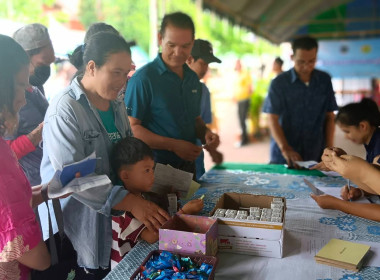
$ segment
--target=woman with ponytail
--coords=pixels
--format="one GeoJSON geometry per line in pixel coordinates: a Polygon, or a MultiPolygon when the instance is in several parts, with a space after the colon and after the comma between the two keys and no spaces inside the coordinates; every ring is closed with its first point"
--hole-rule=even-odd
{"type": "MultiPolygon", "coordinates": [[[[121,139],[132,134],[124,102],[118,100],[117,96],[125,84],[131,65],[131,52],[128,44],[121,36],[108,32],[99,32],[89,38],[88,42],[70,58],[72,63],[78,68],[78,72],[68,88],[67,88],[53,99],[46,114],[43,133],[44,145],[44,155],[41,168],[41,177],[44,182],[50,180],[56,170],[61,170],[64,165],[80,161],[95,152],[97,159],[95,173],[101,175],[106,174],[115,184],[116,178],[110,167],[109,154],[113,145],[121,139]]],[[[107,184],[100,187],[81,192],[74,192],[63,204],[64,229],[78,255],[77,261],[79,266],[84,268],[87,274],[87,279],[102,279],[109,270],[112,236],[111,215],[123,211],[129,211],[139,220],[152,230],[157,230],[169,217],[167,213],[156,205],[128,192],[123,186],[107,184]]]]}

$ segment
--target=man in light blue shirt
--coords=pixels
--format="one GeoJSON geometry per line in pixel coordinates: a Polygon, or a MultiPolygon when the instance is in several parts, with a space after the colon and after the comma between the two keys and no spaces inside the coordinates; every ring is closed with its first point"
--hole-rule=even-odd
{"type": "Polygon", "coordinates": [[[294,68],[279,75],[272,81],[267,98],[264,103],[263,112],[268,113],[269,128],[271,132],[270,155],[270,162],[280,164],[286,163],[290,166],[294,166],[295,161],[309,160],[320,161],[323,150],[326,147],[333,146],[334,129],[335,127],[333,110],[337,110],[337,106],[331,81],[331,77],[327,73],[314,69],[317,57],[318,44],[315,39],[308,37],[303,37],[295,40],[292,45],[293,53],[294,68]]]}
{"type": "Polygon", "coordinates": [[[186,60],[190,55],[194,40],[194,24],[188,15],[178,12],[164,16],[158,37],[162,52],[154,60],[137,71],[128,82],[125,101],[132,129],[135,137],[139,138],[149,145],[154,151],[155,161],[164,164],[169,164],[176,168],[195,173],[195,166],[194,162],[203,149],[195,144],[198,137],[209,149],[215,149],[219,144],[219,137],[208,129],[200,116],[201,85],[197,76],[186,64],[186,60]]]}

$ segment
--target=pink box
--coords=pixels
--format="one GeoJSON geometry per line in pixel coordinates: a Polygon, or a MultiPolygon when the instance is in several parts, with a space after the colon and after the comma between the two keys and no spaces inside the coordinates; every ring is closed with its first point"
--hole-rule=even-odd
{"type": "Polygon", "coordinates": [[[217,238],[218,230],[217,220],[209,217],[180,214],[177,214],[159,229],[159,249],[184,254],[198,254],[214,256],[216,255],[218,247],[217,238]]]}

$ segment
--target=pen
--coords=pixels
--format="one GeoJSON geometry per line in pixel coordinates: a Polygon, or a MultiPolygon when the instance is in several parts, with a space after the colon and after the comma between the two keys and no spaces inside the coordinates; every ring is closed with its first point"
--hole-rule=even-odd
{"type": "MultiPolygon", "coordinates": [[[[350,181],[348,178],[347,182],[348,192],[350,196],[350,187],[351,189],[350,185],[350,181]]],[[[352,201],[350,197],[349,201],[352,201]]]]}

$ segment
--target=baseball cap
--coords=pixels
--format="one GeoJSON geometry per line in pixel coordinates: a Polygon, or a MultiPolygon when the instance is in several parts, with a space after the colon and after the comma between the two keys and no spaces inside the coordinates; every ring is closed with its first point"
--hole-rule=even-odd
{"type": "Polygon", "coordinates": [[[26,51],[32,50],[43,47],[51,43],[50,37],[48,33],[48,29],[43,25],[38,23],[29,24],[24,26],[16,31],[13,35],[13,37],[23,48],[26,51]]]}
{"type": "Polygon", "coordinates": [[[211,43],[205,40],[200,39],[196,39],[194,42],[193,49],[192,47],[191,55],[196,58],[200,58],[204,60],[207,64],[208,63],[214,62],[221,63],[221,60],[214,56],[213,51],[213,49],[211,43]]]}

